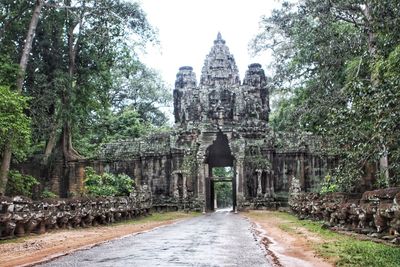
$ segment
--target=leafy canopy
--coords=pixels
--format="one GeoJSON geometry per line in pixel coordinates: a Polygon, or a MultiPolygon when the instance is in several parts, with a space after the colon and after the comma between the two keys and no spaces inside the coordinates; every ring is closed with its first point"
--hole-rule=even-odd
{"type": "MultiPolygon", "coordinates": [[[[396,26],[400,21],[400,2],[387,0],[334,0],[330,1],[308,0],[284,1],[280,9],[274,10],[271,16],[262,18],[260,34],[253,40],[252,47],[254,52],[262,52],[270,49],[273,53],[271,86],[278,103],[271,116],[271,125],[275,130],[291,132],[297,130],[313,133],[326,138],[326,153],[338,155],[340,159],[338,167],[329,179],[331,184],[337,184],[337,190],[351,191],[362,185],[363,177],[375,174],[379,160],[387,157],[389,164],[389,178],[377,186],[394,186],[400,184],[400,142],[400,127],[398,122],[400,102],[399,87],[400,74],[399,55],[400,29],[396,26]]],[[[386,170],[380,167],[377,177],[384,175],[386,170]]]]}
{"type": "Polygon", "coordinates": [[[11,91],[8,87],[0,86],[0,151],[3,151],[6,145],[10,145],[15,155],[18,159],[22,159],[30,145],[31,128],[30,127],[30,120],[25,113],[25,111],[28,106],[28,102],[29,98],[22,96],[18,93],[11,91]]]}

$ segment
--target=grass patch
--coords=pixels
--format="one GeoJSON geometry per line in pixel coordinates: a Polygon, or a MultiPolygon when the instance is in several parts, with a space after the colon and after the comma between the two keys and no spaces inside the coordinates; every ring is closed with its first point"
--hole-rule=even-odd
{"type": "Polygon", "coordinates": [[[27,240],[31,236],[23,236],[25,237],[16,238],[8,239],[0,240],[0,245],[4,244],[13,243],[21,243],[27,240]]]}
{"type": "Polygon", "coordinates": [[[273,216],[282,219],[282,222],[279,226],[280,229],[291,234],[298,234],[297,227],[302,227],[319,236],[324,241],[321,243],[311,242],[313,247],[319,255],[332,261],[334,261],[336,266],[355,267],[362,267],[366,266],[371,267],[400,267],[400,247],[395,247],[370,241],[360,240],[356,238],[340,234],[327,229],[321,228],[322,224],[323,223],[309,220],[299,220],[293,215],[283,212],[270,212],[266,213],[262,212],[252,212],[250,216],[257,220],[267,216],[273,216]]]}

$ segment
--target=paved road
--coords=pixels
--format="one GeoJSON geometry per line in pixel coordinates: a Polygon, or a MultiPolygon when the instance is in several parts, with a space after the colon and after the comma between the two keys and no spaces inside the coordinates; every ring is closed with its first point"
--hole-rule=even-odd
{"type": "Polygon", "coordinates": [[[110,266],[114,267],[121,266],[235,266],[245,267],[270,266],[265,257],[264,252],[259,246],[250,230],[250,223],[239,215],[224,211],[208,214],[171,225],[159,228],[149,232],[109,242],[91,249],[77,252],[48,263],[41,266],[110,266]]]}

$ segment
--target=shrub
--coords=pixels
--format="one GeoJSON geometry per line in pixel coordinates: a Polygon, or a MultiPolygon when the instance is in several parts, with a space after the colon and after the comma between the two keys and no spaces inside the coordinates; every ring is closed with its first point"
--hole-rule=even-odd
{"type": "Polygon", "coordinates": [[[339,186],[334,180],[331,175],[329,175],[329,174],[325,176],[325,180],[322,184],[322,186],[320,192],[321,194],[325,194],[329,193],[338,192],[339,190],[339,186]]]}
{"type": "Polygon", "coordinates": [[[128,196],[133,188],[134,182],[131,177],[125,174],[121,174],[115,175],[107,172],[100,175],[95,172],[93,168],[87,167],[85,170],[84,191],[89,195],[96,196],[128,196]]]}
{"type": "Polygon", "coordinates": [[[56,198],[60,197],[56,194],[46,189],[42,192],[42,193],[40,197],[44,199],[47,198],[56,198]]]}
{"type": "Polygon", "coordinates": [[[33,176],[21,174],[19,171],[11,170],[8,174],[8,180],[6,188],[6,195],[13,196],[20,195],[30,197],[32,197],[32,190],[34,186],[39,184],[39,183],[36,178],[33,177],[33,176]]]}

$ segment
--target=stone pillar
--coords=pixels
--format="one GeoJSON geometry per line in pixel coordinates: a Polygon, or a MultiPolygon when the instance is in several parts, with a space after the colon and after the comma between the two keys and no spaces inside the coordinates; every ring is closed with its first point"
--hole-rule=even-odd
{"type": "Polygon", "coordinates": [[[300,188],[301,187],[304,191],[305,185],[305,164],[304,153],[301,153],[300,158],[300,176],[299,176],[295,178],[299,179],[300,188]]]}
{"type": "Polygon", "coordinates": [[[179,199],[178,181],[179,175],[178,173],[174,173],[173,178],[174,179],[173,184],[173,194],[174,198],[179,199]]]}
{"type": "Polygon", "coordinates": [[[76,170],[76,165],[77,165],[76,161],[69,161],[66,168],[68,169],[67,171],[68,177],[66,177],[67,180],[66,185],[68,186],[67,190],[68,194],[68,197],[75,196],[76,196],[76,190],[77,186],[76,181],[76,174],[75,176],[76,170]]]}
{"type": "MultiPolygon", "coordinates": [[[[262,195],[262,184],[261,180],[263,171],[259,169],[256,169],[257,179],[257,197],[261,197],[262,195]]],[[[269,185],[267,182],[267,189],[269,185]]]]}
{"type": "Polygon", "coordinates": [[[59,195],[61,197],[66,197],[65,192],[62,192],[63,189],[62,188],[61,183],[63,175],[63,162],[61,161],[56,161],[52,170],[50,181],[50,190],[55,193],[59,195]]]}
{"type": "Polygon", "coordinates": [[[140,187],[141,185],[141,161],[139,159],[135,159],[134,162],[134,173],[135,185],[140,187]]]}
{"type": "Polygon", "coordinates": [[[183,192],[183,199],[187,199],[187,175],[186,173],[182,173],[182,177],[183,181],[182,180],[183,192]]]}
{"type": "Polygon", "coordinates": [[[205,180],[208,174],[208,164],[204,164],[204,155],[202,154],[198,154],[197,157],[197,164],[198,168],[197,173],[197,196],[198,200],[203,202],[203,213],[205,213],[207,209],[206,204],[206,198],[205,194],[206,190],[206,182],[205,180]]]}
{"type": "Polygon", "coordinates": [[[154,189],[155,189],[152,182],[154,174],[153,170],[154,168],[154,162],[153,158],[146,158],[147,164],[147,170],[146,168],[147,175],[148,185],[152,185],[151,189],[154,193],[154,189]]]}
{"type": "Polygon", "coordinates": [[[77,178],[77,193],[83,192],[82,191],[84,186],[85,172],[85,165],[83,161],[80,161],[77,167],[76,174],[77,178]]]}
{"type": "Polygon", "coordinates": [[[265,195],[266,197],[270,197],[271,195],[271,176],[270,172],[267,172],[266,174],[265,189],[265,195]]]}
{"type": "Polygon", "coordinates": [[[238,158],[240,159],[236,159],[235,164],[235,175],[234,180],[235,178],[235,182],[234,184],[236,185],[234,189],[235,191],[236,204],[235,211],[236,211],[238,205],[240,209],[241,204],[244,200],[244,173],[243,162],[243,158],[238,158]]]}
{"type": "Polygon", "coordinates": [[[202,151],[201,152],[199,151],[197,155],[197,167],[198,165],[197,174],[197,187],[198,197],[204,199],[205,193],[206,192],[205,187],[205,180],[208,175],[208,164],[205,163],[205,157],[204,152],[205,154],[205,148],[200,150],[202,151]]]}
{"type": "Polygon", "coordinates": [[[218,207],[217,202],[217,192],[214,192],[214,209],[215,211],[218,207]]]}
{"type": "Polygon", "coordinates": [[[269,181],[269,195],[270,197],[274,197],[274,176],[272,171],[269,171],[267,176],[269,181]]]}
{"type": "Polygon", "coordinates": [[[236,164],[237,178],[237,192],[242,195],[243,195],[244,191],[244,172],[243,163],[243,159],[239,159],[236,164]]]}

